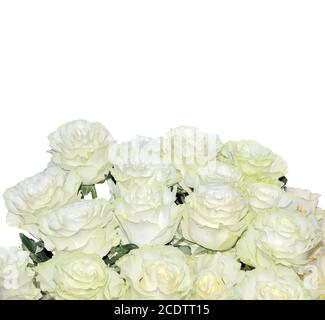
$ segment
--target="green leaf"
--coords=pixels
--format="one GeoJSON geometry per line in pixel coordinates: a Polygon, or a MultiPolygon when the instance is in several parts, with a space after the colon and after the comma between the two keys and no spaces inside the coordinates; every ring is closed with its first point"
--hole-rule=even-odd
{"type": "Polygon", "coordinates": [[[248,265],[241,262],[240,261],[241,265],[241,270],[244,271],[251,271],[255,269],[254,267],[248,265]]]}
{"type": "Polygon", "coordinates": [[[81,198],[83,199],[89,194],[91,190],[90,191],[90,186],[86,185],[84,185],[82,184],[79,189],[78,191],[78,195],[79,193],[81,194],[81,198]]]}
{"type": "Polygon", "coordinates": [[[39,263],[44,262],[52,258],[52,253],[44,248],[44,243],[41,241],[36,242],[36,241],[32,239],[21,233],[19,235],[22,242],[22,246],[23,250],[28,251],[31,259],[36,266],[39,263]]]}
{"type": "Polygon", "coordinates": [[[30,252],[32,253],[36,253],[37,248],[37,244],[34,240],[29,238],[22,233],[19,234],[19,235],[22,242],[22,245],[25,250],[30,252]]]}
{"type": "Polygon", "coordinates": [[[105,263],[110,266],[113,266],[116,262],[118,260],[123,256],[129,253],[130,251],[138,248],[138,246],[134,244],[125,244],[127,245],[123,245],[113,248],[110,253],[110,254],[103,258],[105,263]]]}
{"type": "Polygon", "coordinates": [[[86,185],[82,184],[79,189],[78,193],[81,193],[83,199],[89,194],[91,194],[93,200],[97,198],[97,193],[95,185],[86,185]]]}
{"type": "Polygon", "coordinates": [[[285,176],[283,176],[279,178],[279,181],[283,183],[282,189],[286,190],[286,187],[288,180],[285,176]]]}
{"type": "Polygon", "coordinates": [[[97,197],[97,193],[95,185],[91,188],[91,191],[92,199],[96,199],[97,197]]]}

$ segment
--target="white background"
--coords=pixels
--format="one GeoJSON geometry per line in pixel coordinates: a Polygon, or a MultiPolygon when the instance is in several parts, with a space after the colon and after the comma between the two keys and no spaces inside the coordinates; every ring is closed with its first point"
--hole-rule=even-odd
{"type": "MultiPolygon", "coordinates": [[[[0,162],[0,193],[24,178],[42,170],[49,161],[47,135],[63,122],[81,118],[103,122],[117,140],[129,139],[137,134],[159,136],[171,127],[183,124],[195,125],[208,132],[217,132],[224,141],[228,139],[256,139],[283,157],[289,164],[289,185],[306,188],[325,195],[325,117],[325,1],[189,1],[153,1],[44,1],[11,1],[0,1],[0,162]]],[[[0,246],[18,244],[18,231],[5,227],[6,209],[1,198],[0,211],[0,246]]],[[[324,197],[320,203],[325,206],[324,197]]]]}

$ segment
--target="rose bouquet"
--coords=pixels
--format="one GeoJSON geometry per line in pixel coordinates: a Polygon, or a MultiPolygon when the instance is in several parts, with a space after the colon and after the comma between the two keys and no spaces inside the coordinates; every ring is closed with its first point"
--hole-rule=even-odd
{"type": "Polygon", "coordinates": [[[103,125],[80,120],[62,125],[49,136],[51,160],[46,169],[8,189],[4,195],[8,225],[20,228],[21,248],[0,248],[0,299],[109,299],[320,299],[325,297],[325,211],[317,207],[320,195],[302,189],[288,188],[286,179],[287,165],[279,156],[255,141],[221,142],[217,135],[204,133],[196,128],[183,126],[170,130],[164,137],[156,138],[138,137],[132,141],[117,143],[103,125]],[[96,188],[97,184],[107,184],[109,196],[99,197],[96,188]]]}

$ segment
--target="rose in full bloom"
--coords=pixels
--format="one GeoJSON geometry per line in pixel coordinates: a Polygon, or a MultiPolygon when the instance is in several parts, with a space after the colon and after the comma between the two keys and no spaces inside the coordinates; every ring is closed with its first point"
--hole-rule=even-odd
{"type": "Polygon", "coordinates": [[[178,171],[182,178],[185,186],[190,187],[194,186],[197,181],[197,172],[199,168],[205,166],[210,162],[214,162],[222,146],[221,142],[218,136],[214,134],[207,134],[195,127],[185,126],[181,126],[170,130],[167,134],[167,136],[164,141],[164,152],[169,158],[178,171]]]}
{"type": "Polygon", "coordinates": [[[165,186],[155,182],[138,185],[134,182],[126,188],[122,185],[120,188],[120,197],[115,202],[115,207],[114,211],[122,229],[129,243],[133,243],[137,245],[150,244],[165,244],[171,241],[179,224],[181,217],[182,205],[175,205],[176,195],[176,188],[171,189],[165,186]]]}
{"type": "Polygon", "coordinates": [[[125,188],[132,181],[136,180],[138,184],[146,184],[148,180],[154,180],[167,186],[172,186],[179,180],[175,169],[167,159],[165,159],[162,150],[162,139],[158,138],[149,138],[140,136],[133,140],[114,145],[111,152],[111,161],[114,165],[111,171],[112,175],[119,185],[123,184],[125,188]]]}
{"type": "Polygon", "coordinates": [[[243,173],[248,182],[262,182],[275,184],[279,184],[278,179],[285,175],[287,172],[287,166],[283,159],[256,141],[248,140],[241,140],[243,141],[236,142],[230,141],[225,144],[221,152],[221,157],[224,161],[232,164],[240,169],[243,173]]]}
{"type": "Polygon", "coordinates": [[[79,174],[84,184],[92,184],[97,183],[105,179],[111,168],[111,164],[109,161],[109,149],[115,143],[111,135],[102,124],[96,122],[92,123],[84,120],[77,120],[61,125],[55,132],[51,133],[48,137],[51,149],[52,161],[63,169],[74,171],[79,174]]]}
{"type": "Polygon", "coordinates": [[[43,213],[80,199],[78,192],[81,182],[80,177],[74,173],[65,171],[56,166],[49,166],[48,168],[32,177],[26,179],[19,183],[15,186],[8,189],[4,194],[5,203],[8,210],[7,221],[10,226],[17,226],[28,231],[37,237],[38,231],[36,224],[41,213],[43,213]]]}
{"type": "Polygon", "coordinates": [[[302,213],[307,215],[315,213],[317,208],[320,196],[320,194],[316,194],[311,192],[308,190],[296,188],[287,188],[286,191],[294,197],[294,203],[296,207],[297,210],[302,213]]]}
{"type": "Polygon", "coordinates": [[[266,267],[274,263],[295,268],[299,273],[301,268],[309,261],[311,255],[321,240],[321,236],[318,224],[315,220],[306,217],[295,211],[277,210],[257,215],[245,234],[241,237],[236,246],[238,256],[243,263],[253,266],[261,266],[266,267]]]}
{"type": "Polygon", "coordinates": [[[253,183],[248,185],[247,190],[249,199],[250,209],[256,213],[264,213],[271,210],[278,208],[278,209],[282,209],[295,210],[296,207],[294,203],[293,196],[285,191],[280,187],[276,185],[261,183],[253,183]]]}
{"type": "Polygon", "coordinates": [[[308,291],[304,288],[303,283],[297,274],[291,269],[280,266],[271,265],[267,268],[258,267],[254,270],[245,272],[244,276],[240,283],[236,287],[237,296],[241,299],[246,300],[306,300],[310,299],[308,291]]]}
{"type": "Polygon", "coordinates": [[[121,298],[125,291],[125,282],[114,270],[107,267],[102,259],[97,254],[87,254],[75,251],[76,252],[67,252],[54,255],[52,259],[38,265],[36,268],[38,274],[37,279],[39,281],[41,289],[52,297],[57,300],[108,300],[121,298]]]}
{"type": "Polygon", "coordinates": [[[7,248],[0,248],[0,300],[38,300],[42,297],[40,290],[36,288],[33,281],[35,273],[31,268],[27,266],[31,261],[27,252],[15,247],[11,247],[7,248]]]}
{"type": "Polygon", "coordinates": [[[240,280],[242,274],[241,270],[241,264],[237,261],[235,252],[229,251],[224,253],[218,252],[214,254],[207,254],[192,256],[194,267],[194,271],[196,275],[196,279],[194,283],[191,299],[214,300],[219,300],[232,299],[234,296],[234,290],[235,286],[240,280]]]}
{"type": "Polygon", "coordinates": [[[243,183],[243,178],[242,174],[240,170],[234,166],[218,161],[211,161],[206,165],[199,168],[197,174],[197,182],[193,185],[189,187],[196,189],[199,185],[211,183],[220,184],[228,184],[237,187],[241,187],[242,181],[243,183]]]}
{"type": "Polygon", "coordinates": [[[314,299],[320,299],[325,300],[325,247],[322,247],[320,251],[318,252],[317,257],[313,262],[306,266],[305,271],[304,282],[305,286],[309,289],[314,299]]]}
{"type": "Polygon", "coordinates": [[[146,245],[138,249],[133,250],[116,262],[121,271],[121,276],[125,278],[129,285],[129,289],[126,295],[128,299],[143,299],[148,300],[161,299],[165,300],[173,299],[177,300],[186,298],[190,295],[194,279],[193,271],[188,261],[189,257],[185,255],[178,249],[172,246],[150,246],[146,245]]]}
{"type": "Polygon", "coordinates": [[[79,250],[85,253],[96,253],[101,256],[105,256],[110,251],[112,247],[117,246],[120,242],[120,238],[118,234],[118,224],[114,216],[111,203],[104,199],[94,199],[90,200],[81,200],[64,206],[58,209],[52,211],[48,211],[40,215],[38,222],[40,233],[40,237],[43,241],[47,250],[56,252],[65,251],[72,251],[79,250]]]}
{"type": "Polygon", "coordinates": [[[182,234],[187,240],[195,242],[200,245],[209,249],[216,250],[227,250],[231,248],[246,229],[250,221],[250,216],[247,201],[240,193],[229,185],[208,184],[206,185],[200,185],[198,189],[185,198],[186,209],[183,214],[183,219],[181,223],[182,234]]]}

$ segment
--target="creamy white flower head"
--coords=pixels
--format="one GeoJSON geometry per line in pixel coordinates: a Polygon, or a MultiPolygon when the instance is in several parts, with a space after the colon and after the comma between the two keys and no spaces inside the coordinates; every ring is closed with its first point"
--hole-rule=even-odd
{"type": "Polygon", "coordinates": [[[241,169],[246,179],[253,182],[262,182],[279,184],[278,179],[286,174],[287,170],[287,166],[283,159],[256,141],[248,140],[241,140],[243,141],[236,142],[230,141],[224,144],[222,151],[221,150],[222,157],[225,161],[230,163],[241,169]]]}
{"type": "Polygon", "coordinates": [[[234,296],[234,287],[240,280],[243,273],[240,270],[242,265],[236,260],[236,255],[234,251],[229,251],[224,253],[218,252],[214,254],[206,254],[194,256],[191,257],[194,265],[194,271],[196,275],[196,279],[194,283],[193,292],[190,299],[209,300],[219,300],[232,299],[234,296]]]}
{"type": "Polygon", "coordinates": [[[172,246],[150,246],[146,245],[138,249],[133,250],[116,262],[121,271],[121,276],[125,278],[130,286],[127,295],[128,299],[147,299],[152,300],[157,299],[168,300],[173,299],[177,300],[186,298],[190,295],[194,279],[193,271],[188,261],[189,257],[184,255],[180,250],[172,246]]]}
{"type": "Polygon", "coordinates": [[[197,172],[200,167],[204,166],[211,161],[215,161],[218,154],[222,146],[221,142],[218,136],[214,134],[208,134],[201,131],[197,127],[184,126],[180,126],[169,131],[164,141],[164,152],[170,159],[184,180],[185,185],[190,186],[195,185],[197,177],[197,172]]]}
{"type": "Polygon", "coordinates": [[[144,185],[133,183],[131,188],[125,188],[120,185],[120,198],[116,199],[115,204],[115,214],[129,243],[133,243],[137,245],[152,244],[165,244],[171,241],[179,224],[182,214],[182,206],[175,204],[176,196],[176,188],[171,189],[158,183],[149,183],[144,185]]]}
{"type": "Polygon", "coordinates": [[[266,267],[274,263],[294,268],[297,272],[301,272],[301,268],[308,263],[312,253],[321,240],[321,236],[318,224],[315,220],[306,217],[297,212],[282,210],[276,210],[271,212],[257,215],[254,221],[238,242],[236,247],[238,256],[242,262],[252,266],[261,266],[266,267]]]}
{"type": "Polygon", "coordinates": [[[34,272],[28,265],[31,261],[27,252],[15,247],[11,247],[7,248],[0,248],[0,300],[39,300],[42,296],[40,290],[34,286],[34,272]]]}
{"type": "Polygon", "coordinates": [[[245,272],[245,276],[242,280],[236,287],[237,294],[240,299],[247,300],[309,300],[310,296],[307,290],[304,288],[303,283],[297,274],[291,269],[280,266],[271,265],[270,267],[266,268],[259,267],[254,270],[245,272]]]}
{"type": "Polygon", "coordinates": [[[286,192],[277,185],[261,183],[253,183],[248,185],[247,189],[249,200],[250,207],[254,212],[259,213],[263,213],[273,209],[284,209],[295,210],[296,207],[294,203],[292,195],[286,192]]]}
{"type": "Polygon", "coordinates": [[[52,259],[38,265],[36,268],[38,274],[37,279],[39,281],[41,289],[57,300],[107,300],[120,298],[125,293],[125,282],[114,270],[107,267],[102,259],[97,254],[87,254],[75,251],[76,252],[67,252],[54,255],[52,259]]]}
{"type": "Polygon", "coordinates": [[[19,183],[15,186],[8,189],[4,194],[5,203],[8,210],[7,221],[10,226],[17,226],[24,229],[37,236],[38,232],[36,224],[40,214],[80,199],[78,192],[81,182],[80,177],[74,173],[65,171],[56,166],[51,166],[32,177],[26,179],[19,183]]]}
{"type": "Polygon", "coordinates": [[[138,136],[136,139],[118,144],[113,147],[111,151],[111,161],[114,166],[111,171],[112,175],[118,183],[127,186],[130,180],[137,179],[138,182],[147,183],[147,179],[155,180],[158,182],[168,185],[174,185],[179,179],[175,170],[170,161],[164,157],[162,150],[163,146],[162,145],[163,141],[162,138],[151,138],[138,136]]]}
{"type": "Polygon", "coordinates": [[[302,213],[307,215],[315,213],[318,205],[319,199],[321,195],[320,194],[312,193],[311,191],[303,189],[295,188],[287,188],[286,191],[293,196],[295,205],[297,210],[302,213]]]}
{"type": "Polygon", "coordinates": [[[118,232],[118,224],[114,216],[111,203],[104,199],[95,199],[91,200],[80,200],[57,209],[43,213],[39,218],[38,222],[40,233],[40,237],[43,241],[47,250],[56,252],[65,251],[72,251],[79,250],[85,253],[96,253],[101,256],[105,256],[112,248],[120,243],[120,238],[118,232]]]}
{"type": "Polygon", "coordinates": [[[237,187],[241,187],[243,181],[243,177],[240,170],[234,166],[229,164],[214,160],[208,162],[208,163],[201,167],[198,166],[195,171],[194,170],[188,179],[188,170],[185,170],[184,181],[188,187],[196,189],[199,185],[213,183],[222,185],[227,184],[237,187]]]}
{"type": "Polygon", "coordinates": [[[185,200],[186,210],[184,210],[183,219],[181,223],[183,236],[188,240],[195,242],[204,247],[214,250],[226,250],[231,248],[246,229],[250,221],[250,216],[247,201],[240,193],[230,186],[226,185],[209,184],[202,185],[194,192],[187,196],[185,200]]]}
{"type": "Polygon", "coordinates": [[[305,287],[309,289],[314,299],[320,299],[325,300],[325,247],[322,247],[320,251],[318,252],[317,257],[313,262],[306,266],[305,270],[304,281],[305,287]]]}
{"type": "Polygon", "coordinates": [[[114,143],[112,136],[102,124],[96,122],[92,123],[85,120],[76,120],[62,125],[54,132],[50,134],[48,138],[51,147],[52,161],[63,169],[77,172],[80,176],[84,184],[93,184],[105,179],[105,175],[109,173],[112,164],[109,161],[109,149],[114,143]]]}

